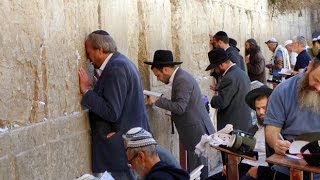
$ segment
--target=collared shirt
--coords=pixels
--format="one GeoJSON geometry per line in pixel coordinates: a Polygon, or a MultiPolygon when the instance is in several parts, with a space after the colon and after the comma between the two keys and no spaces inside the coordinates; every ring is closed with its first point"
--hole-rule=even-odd
{"type": "Polygon", "coordinates": [[[103,63],[100,67],[99,69],[95,69],[97,74],[98,74],[100,77],[104,69],[111,57],[112,57],[113,53],[111,53],[111,55],[110,53],[106,59],[105,59],[103,63]]]}
{"type": "Polygon", "coordinates": [[[172,83],[177,70],[180,68],[178,67],[177,67],[171,76],[169,80],[169,84],[168,85],[172,86],[172,83]]]}
{"type": "Polygon", "coordinates": [[[256,161],[254,161],[246,159],[242,160],[242,163],[248,164],[255,167],[262,166],[268,166],[268,164],[266,161],[266,156],[265,139],[264,126],[257,124],[258,129],[254,136],[256,140],[256,144],[254,150],[258,152],[258,160],[256,161]]]}
{"type": "Polygon", "coordinates": [[[225,71],[222,76],[224,76],[231,67],[235,65],[235,63],[231,63],[233,64],[229,66],[225,71]]]}

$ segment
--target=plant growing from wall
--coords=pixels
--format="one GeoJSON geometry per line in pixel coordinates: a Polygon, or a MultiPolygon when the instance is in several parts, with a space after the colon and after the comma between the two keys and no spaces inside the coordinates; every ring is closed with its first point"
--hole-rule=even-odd
{"type": "Polygon", "coordinates": [[[272,10],[272,17],[276,16],[277,14],[281,14],[290,13],[299,12],[299,16],[302,16],[302,11],[300,10],[305,9],[316,10],[320,8],[320,1],[318,0],[268,0],[270,6],[272,10]]]}

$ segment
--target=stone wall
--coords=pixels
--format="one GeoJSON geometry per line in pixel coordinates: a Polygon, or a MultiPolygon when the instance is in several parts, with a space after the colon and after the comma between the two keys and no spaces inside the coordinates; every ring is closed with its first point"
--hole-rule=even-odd
{"type": "MultiPolygon", "coordinates": [[[[0,4],[0,88],[0,126],[17,124],[21,127],[0,134],[0,179],[71,179],[84,173],[90,172],[90,141],[89,130],[86,113],[80,105],[81,96],[79,92],[77,72],[79,68],[86,65],[86,58],[83,44],[85,36],[92,31],[100,28],[108,31],[116,40],[119,50],[130,58],[138,66],[145,88],[161,92],[170,97],[170,89],[156,80],[150,72],[149,67],[144,65],[143,61],[152,59],[154,51],[158,49],[172,49],[176,60],[183,61],[182,67],[193,74],[197,79],[204,93],[210,97],[209,84],[213,81],[204,70],[208,63],[207,54],[210,48],[208,41],[208,34],[223,30],[238,41],[239,47],[243,53],[244,43],[247,38],[255,38],[262,48],[263,52],[268,60],[271,54],[263,42],[272,37],[276,37],[281,43],[295,35],[303,35],[310,39],[312,33],[320,30],[319,23],[319,12],[311,12],[304,10],[299,13],[282,16],[273,17],[266,0],[227,0],[120,0],[64,0],[48,1],[42,0],[16,1],[2,0],[0,4]]],[[[166,111],[153,107],[148,109],[152,128],[158,142],[176,155],[178,149],[177,134],[171,135],[171,124],[168,116],[164,115],[166,111]]]]}

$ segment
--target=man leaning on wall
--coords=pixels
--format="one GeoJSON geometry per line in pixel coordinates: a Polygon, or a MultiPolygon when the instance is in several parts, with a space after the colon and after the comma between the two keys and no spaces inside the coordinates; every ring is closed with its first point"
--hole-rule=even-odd
{"type": "Polygon", "coordinates": [[[95,80],[95,84],[91,87],[89,81],[89,77],[86,71],[82,67],[79,71],[79,78],[80,90],[83,96],[81,104],[89,110],[89,115],[92,137],[92,172],[97,176],[106,171],[110,172],[115,179],[135,179],[128,165],[127,157],[125,152],[122,135],[130,129],[134,127],[142,127],[150,132],[144,100],[144,97],[140,77],[138,71],[133,63],[126,57],[117,51],[117,47],[112,37],[106,31],[98,30],[89,34],[86,39],[85,45],[87,56],[90,60],[96,71],[95,80]]]}

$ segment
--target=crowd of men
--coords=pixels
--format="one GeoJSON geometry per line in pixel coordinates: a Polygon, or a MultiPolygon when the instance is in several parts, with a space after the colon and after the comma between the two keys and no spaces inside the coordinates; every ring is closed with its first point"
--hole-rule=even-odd
{"type": "MultiPolygon", "coordinates": [[[[149,96],[145,102],[140,76],[136,67],[127,57],[117,51],[116,43],[107,31],[97,30],[88,35],[85,42],[87,56],[96,70],[95,76],[91,77],[83,67],[79,71],[79,79],[80,91],[83,96],[81,104],[88,109],[92,136],[92,171],[97,178],[107,170],[116,179],[189,179],[189,173],[201,164],[207,165],[207,158],[199,157],[194,153],[196,145],[204,134],[213,134],[215,130],[205,106],[199,85],[192,75],[178,66],[181,62],[174,61],[172,52],[168,50],[158,50],[154,53],[153,61],[145,61],[145,65],[151,65],[151,70],[158,80],[172,87],[171,98],[149,96]],[[157,106],[171,112],[171,119],[177,129],[181,141],[187,152],[187,171],[183,170],[176,162],[175,158],[167,151],[158,145],[152,135],[148,120],[145,103],[157,106]]],[[[260,179],[273,176],[280,179],[289,178],[287,169],[283,167],[270,168],[266,161],[266,143],[275,153],[284,155],[290,144],[296,137],[304,133],[320,131],[320,66],[319,39],[316,40],[311,51],[319,54],[310,56],[306,47],[306,39],[302,36],[296,36],[281,46],[276,39],[272,38],[265,42],[269,49],[273,54],[271,63],[267,64],[259,46],[255,39],[248,39],[245,43],[245,58],[240,55],[234,39],[229,38],[226,32],[220,31],[210,37],[210,43],[214,47],[208,54],[209,65],[205,70],[216,78],[216,83],[211,85],[211,89],[217,92],[210,100],[211,107],[217,109],[217,130],[221,129],[227,124],[232,124],[235,129],[252,132],[257,139],[256,150],[259,154],[259,161],[253,162],[242,160],[241,178],[248,179],[260,179]],[[273,90],[266,87],[266,68],[270,69],[273,79],[281,80],[283,75],[281,73],[284,68],[288,74],[293,76],[281,83],[273,90]],[[250,91],[250,83],[257,80],[265,85],[250,91]],[[252,127],[251,109],[256,110],[257,124],[252,127]],[[278,139],[280,133],[286,140],[278,139]]],[[[208,175],[208,167],[202,168],[201,179],[206,179],[208,175]]],[[[213,179],[218,178],[225,178],[226,171],[222,171],[218,176],[208,177],[213,179]]]]}

